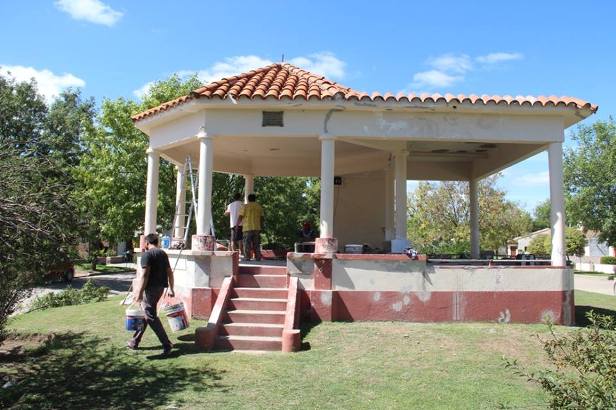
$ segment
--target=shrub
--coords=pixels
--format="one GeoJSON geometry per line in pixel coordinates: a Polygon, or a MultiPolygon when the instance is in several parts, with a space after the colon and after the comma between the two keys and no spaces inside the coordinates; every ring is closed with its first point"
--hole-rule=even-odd
{"type": "Polygon", "coordinates": [[[30,310],[44,309],[64,306],[75,305],[94,302],[105,301],[109,293],[109,288],[102,286],[97,286],[90,280],[88,280],[81,290],[68,288],[58,293],[48,293],[35,299],[30,310]]]}
{"type": "Polygon", "coordinates": [[[584,408],[593,409],[616,408],[616,321],[613,317],[601,315],[591,312],[586,315],[590,323],[588,328],[583,329],[558,335],[554,332],[553,325],[549,324],[551,338],[544,342],[544,349],[553,367],[536,372],[530,372],[519,365],[516,360],[506,360],[506,366],[513,369],[515,373],[526,378],[530,381],[538,384],[550,395],[550,408],[584,408]]]}
{"type": "Polygon", "coordinates": [[[616,264],[616,257],[612,256],[604,256],[600,258],[600,263],[603,264],[616,264]]]}

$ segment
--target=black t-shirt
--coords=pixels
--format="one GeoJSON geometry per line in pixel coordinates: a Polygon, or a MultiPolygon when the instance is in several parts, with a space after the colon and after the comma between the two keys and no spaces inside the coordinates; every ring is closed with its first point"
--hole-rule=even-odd
{"type": "Polygon", "coordinates": [[[167,270],[170,266],[167,254],[162,250],[158,248],[153,248],[147,251],[146,251],[141,260],[141,264],[142,268],[149,267],[149,276],[146,288],[163,287],[167,287],[168,283],[167,270]]]}

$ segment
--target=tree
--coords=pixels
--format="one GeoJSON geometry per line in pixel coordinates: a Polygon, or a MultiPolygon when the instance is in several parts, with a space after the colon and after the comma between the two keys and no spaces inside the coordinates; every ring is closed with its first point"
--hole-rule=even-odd
{"type": "Polygon", "coordinates": [[[550,227],[551,223],[550,224],[551,203],[549,199],[547,199],[537,204],[533,212],[533,231],[535,231],[550,227]]]}
{"type": "MultiPolygon", "coordinates": [[[[466,253],[470,251],[469,205],[468,201],[469,193],[468,182],[443,182],[436,184],[422,182],[410,197],[408,206],[409,212],[408,234],[413,246],[426,253],[466,253]]],[[[530,216],[516,204],[505,199],[505,192],[495,187],[499,175],[482,179],[479,185],[479,192],[481,244],[482,248],[496,251],[511,238],[529,231],[531,226],[530,216]]]]}
{"type": "MultiPolygon", "coordinates": [[[[584,249],[587,243],[586,237],[582,231],[576,228],[570,227],[566,227],[565,232],[565,251],[567,256],[582,256],[584,253],[584,249]]],[[[536,236],[532,239],[527,249],[529,253],[537,255],[550,255],[552,247],[551,239],[551,235],[544,235],[546,234],[536,236]]]]}
{"type": "MultiPolygon", "coordinates": [[[[201,85],[196,76],[184,79],[174,75],[167,79],[154,83],[144,95],[140,104],[123,98],[103,101],[98,118],[98,124],[85,135],[84,145],[87,155],[83,155],[75,174],[79,183],[78,195],[80,207],[91,227],[90,236],[119,241],[131,239],[134,233],[142,227],[144,218],[147,163],[145,152],[148,145],[148,137],[134,126],[130,116],[190,92],[201,85]]],[[[318,205],[318,183],[310,178],[256,177],[255,190],[265,212],[264,243],[278,243],[289,246],[293,243],[303,219],[316,220],[318,205]]],[[[223,213],[234,193],[243,191],[244,181],[241,176],[214,172],[212,187],[212,215],[216,236],[222,238],[230,236],[228,218],[223,213]]],[[[158,221],[164,231],[171,229],[175,210],[175,166],[164,160],[160,161],[158,221]]]]}
{"type": "Polygon", "coordinates": [[[550,236],[548,235],[538,235],[533,237],[528,245],[527,252],[531,254],[538,255],[549,255],[551,251],[550,252],[551,247],[550,236]]]}
{"type": "MultiPolygon", "coordinates": [[[[90,223],[90,235],[116,241],[130,240],[136,231],[142,227],[145,208],[145,197],[147,162],[146,151],[148,144],[148,137],[134,126],[130,116],[172,99],[189,93],[201,84],[195,76],[183,80],[174,74],[169,79],[154,83],[146,93],[141,104],[122,98],[114,100],[104,100],[98,118],[98,124],[86,134],[84,144],[86,152],[75,171],[76,178],[79,182],[79,207],[90,223]]],[[[159,182],[158,220],[164,229],[170,229],[175,211],[175,170],[173,164],[161,159],[159,182]]]]}
{"type": "MultiPolygon", "coordinates": [[[[8,316],[13,312],[19,301],[27,295],[32,285],[37,282],[50,267],[67,259],[72,245],[76,242],[79,218],[70,197],[72,187],[70,177],[57,157],[62,157],[59,146],[52,156],[49,148],[55,145],[48,131],[48,110],[37,90],[35,81],[18,83],[11,79],[0,77],[0,193],[0,284],[0,340],[8,316]]],[[[64,137],[57,135],[60,140],[64,137]]]]}
{"type": "Polygon", "coordinates": [[[600,239],[612,246],[616,245],[616,124],[611,117],[608,121],[598,121],[589,126],[581,125],[572,136],[576,146],[566,151],[564,159],[564,176],[565,186],[569,196],[569,220],[582,225],[586,229],[597,231],[600,239]]]}
{"type": "Polygon", "coordinates": [[[572,227],[567,227],[565,230],[565,242],[566,252],[567,256],[583,256],[585,251],[585,247],[587,243],[587,239],[583,232],[579,229],[572,227]]]}
{"type": "Polygon", "coordinates": [[[263,205],[265,216],[265,224],[262,234],[264,238],[264,243],[275,244],[290,247],[298,238],[298,233],[303,221],[309,221],[315,227],[319,214],[319,208],[320,186],[317,178],[291,177],[257,177],[255,181],[255,191],[258,196],[258,201],[263,205]]]}

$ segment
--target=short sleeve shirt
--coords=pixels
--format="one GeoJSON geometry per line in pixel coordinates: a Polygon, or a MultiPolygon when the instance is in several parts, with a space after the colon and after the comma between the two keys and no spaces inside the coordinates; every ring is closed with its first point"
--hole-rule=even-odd
{"type": "Polygon", "coordinates": [[[149,267],[149,277],[145,288],[168,287],[167,269],[171,267],[170,265],[167,254],[162,250],[158,248],[154,248],[145,252],[141,259],[141,264],[142,268],[149,267]]]}
{"type": "Polygon", "coordinates": [[[242,202],[238,200],[231,203],[227,206],[227,212],[229,212],[230,223],[230,227],[232,228],[238,225],[243,225],[242,223],[238,223],[239,214],[243,204],[242,202]]]}
{"type": "Polygon", "coordinates": [[[264,214],[261,205],[255,202],[250,202],[245,204],[240,211],[240,213],[243,217],[243,231],[261,231],[261,219],[264,214]]]}

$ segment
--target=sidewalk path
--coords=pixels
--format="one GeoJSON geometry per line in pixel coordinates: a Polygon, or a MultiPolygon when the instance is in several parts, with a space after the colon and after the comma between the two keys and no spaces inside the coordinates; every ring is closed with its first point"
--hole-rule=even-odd
{"type": "Polygon", "coordinates": [[[597,293],[609,295],[614,295],[613,291],[614,281],[612,280],[608,280],[606,276],[595,276],[575,274],[574,277],[574,284],[575,290],[580,290],[597,293]]]}

